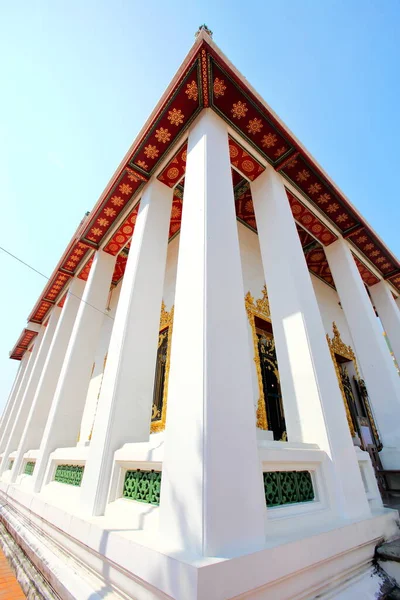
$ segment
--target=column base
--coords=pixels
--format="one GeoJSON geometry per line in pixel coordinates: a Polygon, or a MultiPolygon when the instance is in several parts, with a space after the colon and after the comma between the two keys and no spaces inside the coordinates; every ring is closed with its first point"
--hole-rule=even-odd
{"type": "Polygon", "coordinates": [[[105,517],[87,520],[81,516],[51,505],[40,496],[30,494],[0,482],[0,498],[5,501],[0,508],[0,520],[20,547],[61,597],[97,598],[100,590],[113,600],[134,596],[137,600],[155,600],[167,597],[176,600],[215,600],[245,597],[249,600],[276,598],[287,600],[297,597],[343,597],[339,594],[348,586],[364,597],[371,597],[380,590],[383,578],[372,570],[372,563],[376,545],[383,539],[391,539],[399,534],[396,519],[399,513],[386,509],[377,511],[369,518],[354,522],[338,521],[324,527],[310,525],[307,534],[287,536],[270,539],[262,550],[250,554],[232,557],[192,557],[184,552],[178,552],[161,541],[158,534],[153,535],[132,527],[126,515],[112,520],[105,517]]]}

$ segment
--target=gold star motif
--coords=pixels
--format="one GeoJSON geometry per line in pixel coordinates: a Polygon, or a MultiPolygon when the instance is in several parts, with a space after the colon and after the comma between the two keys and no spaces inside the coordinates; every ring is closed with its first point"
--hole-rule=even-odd
{"type": "Polygon", "coordinates": [[[367,237],[364,235],[359,237],[358,237],[356,241],[361,244],[362,243],[366,241],[367,241],[367,237]]]}
{"type": "Polygon", "coordinates": [[[317,202],[320,204],[324,204],[329,201],[330,201],[331,197],[330,194],[326,193],[323,193],[325,194],[322,194],[318,197],[317,202]]]}
{"type": "Polygon", "coordinates": [[[332,213],[337,211],[339,209],[339,205],[336,203],[331,203],[333,204],[329,204],[326,210],[327,210],[328,213],[332,213]]]}
{"type": "Polygon", "coordinates": [[[106,227],[109,223],[109,221],[107,219],[103,218],[99,218],[98,220],[97,218],[97,223],[101,226],[106,227]]]}
{"type": "Polygon", "coordinates": [[[254,135],[259,132],[260,132],[263,126],[261,119],[253,118],[255,119],[250,120],[247,126],[247,127],[249,134],[253,134],[254,135]]]}
{"type": "Polygon", "coordinates": [[[381,257],[377,258],[375,262],[379,264],[385,261],[384,257],[381,257]]]}
{"type": "Polygon", "coordinates": [[[114,196],[111,200],[111,203],[115,205],[116,206],[122,206],[124,203],[124,199],[118,196],[114,196]]]}
{"type": "Polygon", "coordinates": [[[101,236],[103,232],[101,229],[95,227],[91,229],[91,233],[96,236],[101,236]]]}
{"type": "Polygon", "coordinates": [[[192,100],[197,101],[198,97],[198,88],[196,82],[193,80],[191,83],[187,84],[187,88],[185,92],[187,94],[188,98],[192,100]]]}
{"type": "MultiPolygon", "coordinates": [[[[374,248],[374,244],[373,243],[369,243],[365,245],[363,249],[366,251],[368,251],[374,248]]],[[[362,241],[366,241],[367,238],[364,238],[366,239],[362,241]]],[[[378,253],[379,255],[379,250],[378,253]]],[[[358,239],[357,241],[359,241],[358,239]]]]}
{"type": "Polygon", "coordinates": [[[133,171],[129,170],[127,175],[129,180],[132,182],[138,182],[138,178],[133,171]]]}
{"type": "Polygon", "coordinates": [[[213,87],[213,91],[216,98],[220,97],[218,96],[223,96],[226,89],[226,87],[224,84],[224,80],[217,78],[215,78],[213,87]]]}
{"type": "Polygon", "coordinates": [[[169,142],[171,137],[171,133],[169,133],[168,129],[164,128],[161,127],[160,129],[156,130],[155,136],[158,142],[162,143],[166,144],[165,143],[169,142]]]}
{"type": "Polygon", "coordinates": [[[371,252],[370,256],[371,254],[371,258],[372,257],[378,256],[380,253],[380,251],[378,250],[373,250],[375,251],[371,252]]]}
{"type": "Polygon", "coordinates": [[[322,188],[322,186],[318,183],[313,183],[315,184],[311,184],[308,189],[308,193],[313,195],[320,192],[322,188]]]}
{"type": "Polygon", "coordinates": [[[148,169],[148,165],[143,160],[140,160],[136,161],[136,164],[143,169],[146,170],[148,169]]]}
{"type": "Polygon", "coordinates": [[[150,145],[150,144],[144,148],[144,152],[147,158],[154,159],[158,157],[159,151],[156,146],[150,145]]]}
{"type": "Polygon", "coordinates": [[[289,160],[286,165],[286,168],[290,169],[295,167],[296,166],[298,161],[297,160],[296,158],[293,158],[289,160]]]}
{"type": "Polygon", "coordinates": [[[168,112],[168,119],[172,125],[174,125],[179,126],[184,120],[184,115],[180,109],[177,109],[173,108],[172,110],[168,112]]]}
{"type": "Polygon", "coordinates": [[[274,155],[277,159],[278,158],[284,154],[286,152],[287,148],[284,146],[280,147],[282,148],[277,149],[274,155]]]}
{"type": "Polygon", "coordinates": [[[348,220],[349,217],[348,216],[346,213],[341,213],[337,218],[337,222],[342,223],[348,220]]]}
{"type": "Polygon", "coordinates": [[[310,176],[310,174],[308,170],[304,169],[301,171],[299,171],[296,177],[296,180],[299,182],[303,182],[307,180],[310,176]]]}
{"type": "Polygon", "coordinates": [[[233,109],[232,107],[231,112],[233,116],[233,118],[237,118],[239,120],[243,117],[245,117],[248,110],[246,103],[244,103],[240,101],[237,101],[239,102],[233,104],[233,109]]]}
{"type": "Polygon", "coordinates": [[[120,192],[125,195],[130,195],[132,192],[132,187],[128,184],[121,184],[119,187],[120,192]]]}
{"type": "Polygon", "coordinates": [[[112,217],[116,215],[116,211],[112,208],[110,207],[108,207],[104,209],[104,212],[107,217],[112,217]]]}
{"type": "Polygon", "coordinates": [[[269,133],[266,135],[264,135],[261,141],[263,147],[269,148],[274,147],[277,141],[277,137],[275,134],[269,133]]]}

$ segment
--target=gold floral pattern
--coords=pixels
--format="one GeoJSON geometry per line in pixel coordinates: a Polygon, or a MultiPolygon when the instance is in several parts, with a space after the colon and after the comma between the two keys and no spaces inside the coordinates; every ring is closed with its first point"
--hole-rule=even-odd
{"type": "Polygon", "coordinates": [[[214,81],[213,88],[213,92],[215,97],[218,98],[221,96],[223,96],[226,89],[225,83],[223,79],[219,79],[217,76],[214,81]]]}
{"type": "Polygon", "coordinates": [[[311,184],[308,189],[308,193],[312,195],[316,194],[320,192],[322,188],[321,184],[317,183],[313,183],[315,184],[311,184]]]}
{"type": "Polygon", "coordinates": [[[160,127],[160,129],[157,129],[155,133],[155,138],[156,136],[157,141],[164,144],[170,142],[171,134],[168,130],[167,128],[160,127]]]}
{"type": "Polygon", "coordinates": [[[126,195],[128,195],[132,194],[133,188],[128,184],[122,184],[119,186],[119,190],[122,194],[126,195]]]}
{"type": "Polygon", "coordinates": [[[183,123],[184,119],[184,115],[180,109],[173,108],[171,111],[168,111],[168,119],[172,125],[178,126],[183,123]]]}
{"type": "Polygon", "coordinates": [[[320,204],[324,204],[330,201],[331,199],[331,198],[330,194],[326,193],[323,193],[318,197],[317,202],[320,204]]]}
{"type": "Polygon", "coordinates": [[[231,111],[233,118],[235,118],[239,120],[243,117],[245,117],[248,110],[246,103],[241,101],[237,101],[239,102],[233,104],[231,111]]]}
{"type": "Polygon", "coordinates": [[[264,135],[261,141],[263,147],[269,148],[274,147],[277,141],[277,137],[275,134],[269,133],[266,135],[264,135]]]}
{"type": "Polygon", "coordinates": [[[96,236],[101,236],[103,232],[101,229],[95,227],[91,229],[91,233],[96,236]]]}
{"type": "Polygon", "coordinates": [[[187,88],[185,91],[189,99],[196,101],[197,101],[198,97],[198,87],[195,81],[193,80],[192,82],[187,84],[187,88]]]}
{"type": "Polygon", "coordinates": [[[332,213],[337,211],[340,208],[338,204],[336,203],[332,203],[331,205],[330,203],[326,209],[328,213],[332,213]]]}
{"type": "Polygon", "coordinates": [[[348,220],[349,217],[348,216],[346,213],[341,213],[337,218],[337,222],[342,223],[348,220]]]}
{"type": "Polygon", "coordinates": [[[286,168],[290,169],[294,168],[297,164],[298,162],[297,158],[293,157],[294,158],[289,159],[286,164],[286,168]]]}
{"type": "Polygon", "coordinates": [[[301,170],[303,171],[299,171],[296,177],[296,180],[299,182],[305,182],[310,176],[310,172],[306,169],[301,170]]]}
{"type": "Polygon", "coordinates": [[[124,199],[118,196],[114,196],[111,200],[111,203],[116,206],[122,206],[124,203],[124,199]]]}
{"type": "Polygon", "coordinates": [[[159,153],[159,151],[156,146],[150,144],[144,148],[144,152],[147,158],[152,159],[154,159],[158,157],[159,153]]]}
{"type": "Polygon", "coordinates": [[[104,209],[104,211],[105,215],[109,217],[114,217],[116,214],[116,212],[113,208],[109,207],[108,207],[104,209]]]}
{"type": "Polygon", "coordinates": [[[282,146],[282,147],[276,150],[274,154],[275,157],[278,158],[282,156],[286,151],[287,150],[286,146],[282,146]]]}
{"type": "Polygon", "coordinates": [[[255,119],[250,120],[247,126],[247,127],[249,134],[253,134],[254,135],[259,132],[260,132],[263,127],[263,125],[261,119],[253,118],[255,119]]]}
{"type": "Polygon", "coordinates": [[[143,160],[140,160],[136,161],[136,164],[143,169],[146,170],[148,169],[148,165],[143,160]]]}
{"type": "MultiPolygon", "coordinates": [[[[104,218],[101,218],[97,219],[97,222],[100,226],[107,227],[107,226],[109,223],[110,222],[106,219],[104,218]]],[[[73,259],[73,257],[70,258],[73,259]]],[[[77,258],[76,258],[77,260],[79,259],[77,258]]]]}

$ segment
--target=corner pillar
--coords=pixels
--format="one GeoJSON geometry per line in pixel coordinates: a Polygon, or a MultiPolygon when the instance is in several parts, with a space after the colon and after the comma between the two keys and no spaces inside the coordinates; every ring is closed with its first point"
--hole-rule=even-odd
{"type": "Polygon", "coordinates": [[[370,292],[378,314],[389,340],[393,353],[398,364],[400,365],[400,309],[395,300],[389,287],[386,282],[383,280],[369,288],[370,292]]]}
{"type": "Polygon", "coordinates": [[[249,552],[261,548],[265,541],[264,522],[266,512],[261,466],[257,447],[247,323],[229,152],[227,131],[224,122],[210,109],[205,109],[189,134],[184,197],[177,272],[166,429],[160,504],[160,533],[170,545],[198,555],[217,556],[224,553],[249,552]]]}
{"type": "Polygon", "coordinates": [[[41,374],[43,369],[59,318],[61,309],[55,305],[52,309],[47,325],[43,327],[37,337],[38,348],[36,356],[25,391],[21,400],[18,412],[15,417],[9,437],[5,447],[3,459],[0,469],[0,475],[2,475],[7,466],[7,459],[10,453],[17,450],[35,394],[41,374]]]}
{"type": "Polygon", "coordinates": [[[6,405],[3,412],[1,419],[0,428],[0,439],[7,424],[9,417],[14,405],[21,383],[30,358],[30,352],[26,350],[19,364],[18,370],[6,405]]]}
{"type": "Polygon", "coordinates": [[[114,452],[125,443],[147,441],[150,434],[151,412],[160,317],[172,202],[173,190],[154,179],[147,186],[142,197],[130,249],[111,337],[107,360],[82,488],[81,502],[85,510],[92,514],[103,514],[106,505],[114,452]]]}
{"type": "Polygon", "coordinates": [[[18,451],[14,462],[11,481],[15,481],[20,471],[24,454],[29,450],[38,449],[40,445],[61,370],[74,323],[85,286],[85,281],[75,278],[70,285],[67,295],[46,359],[37,387],[30,412],[18,447],[18,451]]]}
{"type": "Polygon", "coordinates": [[[281,176],[268,167],[251,185],[262,259],[270,306],[282,391],[288,438],[289,442],[317,443],[330,457],[333,488],[336,493],[334,510],[342,517],[353,518],[368,515],[370,512],[351,436],[349,430],[344,406],[327,342],[318,305],[297,231],[281,176]]]}
{"type": "Polygon", "coordinates": [[[99,249],[96,253],[79,307],[67,348],[51,407],[44,431],[37,462],[33,475],[33,488],[35,492],[40,491],[45,473],[50,453],[57,448],[75,446],[76,444],[85,403],[86,394],[88,389],[93,361],[100,331],[105,315],[105,309],[116,261],[116,257],[99,249]]]}
{"type": "Polygon", "coordinates": [[[354,343],[357,356],[366,384],[382,441],[385,447],[381,454],[386,469],[398,469],[400,465],[400,434],[398,423],[400,412],[400,380],[393,366],[393,362],[387,348],[385,340],[371,302],[349,247],[345,240],[340,239],[326,248],[326,255],[354,343]]]}

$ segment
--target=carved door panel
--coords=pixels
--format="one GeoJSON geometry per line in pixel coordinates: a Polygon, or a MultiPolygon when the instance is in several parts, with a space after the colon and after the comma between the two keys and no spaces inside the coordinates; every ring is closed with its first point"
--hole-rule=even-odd
{"type": "Polygon", "coordinates": [[[258,334],[258,345],[265,402],[269,429],[273,431],[275,440],[281,440],[286,431],[286,429],[279,378],[279,374],[274,341],[273,337],[268,337],[263,334],[258,334]]]}
{"type": "Polygon", "coordinates": [[[353,391],[349,375],[347,369],[342,363],[339,368],[344,392],[347,402],[348,407],[350,412],[353,427],[360,440],[362,440],[361,432],[358,417],[358,412],[356,402],[353,391]]]}
{"type": "Polygon", "coordinates": [[[160,334],[159,339],[155,375],[152,411],[152,422],[160,420],[162,414],[164,393],[166,365],[167,361],[168,339],[168,329],[160,334]]]}
{"type": "Polygon", "coordinates": [[[354,381],[356,388],[360,404],[362,408],[362,415],[360,419],[360,424],[365,447],[371,445],[379,451],[382,449],[382,446],[371,409],[369,399],[368,392],[364,380],[354,377],[354,381]],[[365,428],[369,428],[369,433],[365,428]]]}

